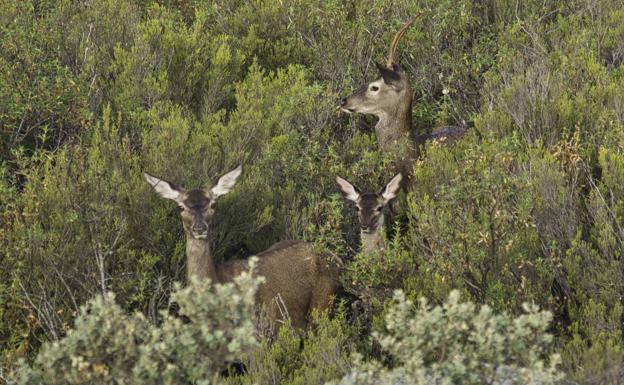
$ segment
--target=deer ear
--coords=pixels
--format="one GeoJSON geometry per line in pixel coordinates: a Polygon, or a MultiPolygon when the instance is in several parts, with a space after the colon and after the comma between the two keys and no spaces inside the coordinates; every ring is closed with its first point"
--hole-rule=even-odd
{"type": "Polygon", "coordinates": [[[387,205],[388,202],[396,197],[401,186],[402,175],[403,174],[399,173],[386,185],[385,190],[381,194],[381,195],[387,205]]]}
{"type": "Polygon", "coordinates": [[[216,198],[223,195],[227,194],[234,186],[237,182],[242,172],[242,165],[239,165],[237,168],[229,172],[221,177],[216,185],[210,190],[213,198],[216,198]]]}
{"type": "Polygon", "coordinates": [[[360,196],[359,192],[357,190],[354,186],[344,179],[338,176],[336,176],[336,181],[338,184],[345,198],[354,202],[357,202],[360,196]]]}
{"type": "Polygon", "coordinates": [[[379,63],[375,63],[383,79],[386,84],[396,87],[401,87],[401,78],[398,72],[394,71],[394,69],[389,69],[379,63]]]}
{"type": "Polygon", "coordinates": [[[181,194],[181,192],[174,184],[150,175],[146,173],[143,174],[145,180],[151,185],[158,194],[164,198],[173,200],[177,201],[181,194]]]}

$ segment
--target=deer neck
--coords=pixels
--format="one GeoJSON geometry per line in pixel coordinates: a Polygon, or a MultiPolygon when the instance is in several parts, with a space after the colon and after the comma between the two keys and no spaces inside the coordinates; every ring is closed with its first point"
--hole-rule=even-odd
{"type": "Polygon", "coordinates": [[[383,214],[380,218],[380,222],[375,230],[371,232],[367,232],[361,231],[362,252],[366,255],[372,253],[383,252],[386,246],[385,237],[385,230],[384,219],[383,214]]]}
{"type": "Polygon", "coordinates": [[[208,278],[213,282],[218,282],[216,269],[211,251],[209,239],[197,239],[187,233],[186,238],[187,274],[187,281],[190,281],[191,276],[195,276],[201,280],[208,278]]]}
{"type": "Polygon", "coordinates": [[[379,120],[375,127],[376,135],[378,139],[379,145],[383,152],[387,154],[392,154],[401,165],[404,161],[410,163],[417,158],[417,147],[412,130],[412,104],[411,91],[407,90],[407,96],[391,110],[379,115],[379,120]]]}

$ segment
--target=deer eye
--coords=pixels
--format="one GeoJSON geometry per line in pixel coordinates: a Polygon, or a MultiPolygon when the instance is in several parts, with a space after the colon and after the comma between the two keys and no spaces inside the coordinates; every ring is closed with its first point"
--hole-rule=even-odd
{"type": "Polygon", "coordinates": [[[377,212],[381,212],[382,211],[382,207],[380,206],[381,207],[377,207],[376,210],[377,212]]]}
{"type": "Polygon", "coordinates": [[[370,87],[370,90],[374,92],[378,91],[379,89],[379,87],[374,85],[370,87]]]}

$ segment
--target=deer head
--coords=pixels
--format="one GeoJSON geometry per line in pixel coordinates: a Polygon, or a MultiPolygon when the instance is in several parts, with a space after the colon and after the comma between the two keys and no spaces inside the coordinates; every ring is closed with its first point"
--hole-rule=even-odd
{"type": "Polygon", "coordinates": [[[337,176],[336,180],[345,198],[355,203],[358,211],[361,233],[364,234],[372,234],[380,232],[384,225],[384,218],[382,210],[390,201],[396,197],[401,186],[402,174],[398,173],[379,193],[360,193],[357,188],[341,177],[337,176]]]}
{"type": "Polygon", "coordinates": [[[214,187],[207,189],[196,189],[188,191],[178,187],[172,183],[158,178],[154,176],[144,173],[144,178],[154,189],[161,197],[175,201],[181,209],[180,213],[184,229],[187,237],[198,239],[208,239],[209,223],[214,213],[213,205],[219,197],[228,193],[234,187],[240,176],[243,168],[240,164],[237,168],[222,176],[214,187]]]}
{"type": "Polygon", "coordinates": [[[379,79],[361,86],[350,96],[341,100],[340,109],[344,112],[351,113],[358,112],[356,113],[372,114],[377,116],[381,119],[395,115],[400,111],[407,109],[411,113],[411,107],[412,97],[410,85],[407,77],[400,67],[394,60],[396,49],[400,40],[408,28],[412,25],[416,18],[415,16],[403,26],[397,33],[390,47],[386,66],[375,63],[381,75],[379,79]]]}
{"type": "Polygon", "coordinates": [[[376,80],[361,86],[351,95],[341,101],[340,108],[343,112],[354,113],[372,114],[382,119],[393,115],[399,107],[404,105],[411,107],[411,90],[408,79],[399,66],[395,63],[390,70],[377,63],[377,67],[380,73],[381,77],[376,80]]]}

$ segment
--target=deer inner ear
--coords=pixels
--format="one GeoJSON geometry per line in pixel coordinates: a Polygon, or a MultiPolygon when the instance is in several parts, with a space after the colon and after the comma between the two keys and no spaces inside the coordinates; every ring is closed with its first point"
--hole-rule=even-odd
{"type": "Polygon", "coordinates": [[[384,82],[385,83],[389,85],[395,86],[399,86],[401,81],[401,78],[399,74],[391,69],[388,69],[381,66],[378,66],[379,70],[384,82]]]}

